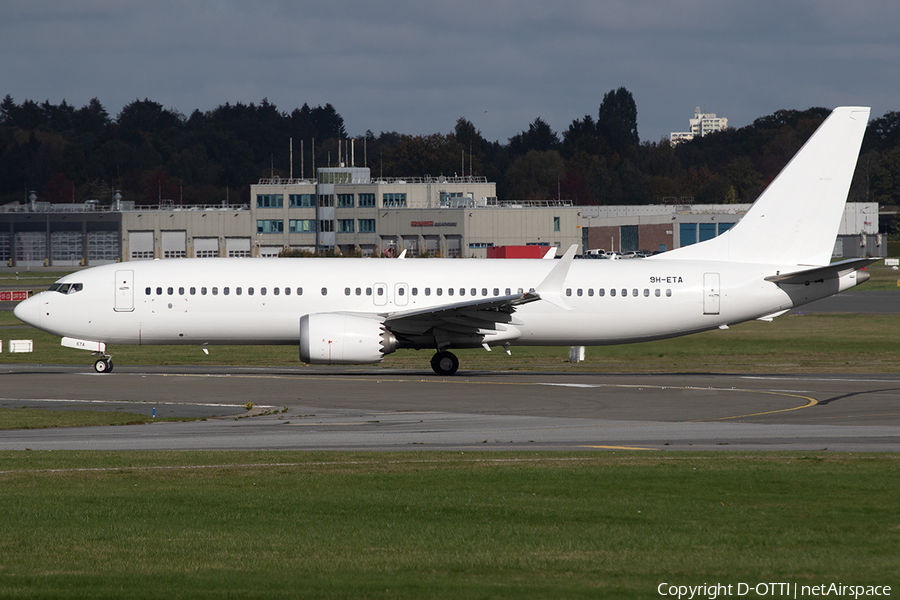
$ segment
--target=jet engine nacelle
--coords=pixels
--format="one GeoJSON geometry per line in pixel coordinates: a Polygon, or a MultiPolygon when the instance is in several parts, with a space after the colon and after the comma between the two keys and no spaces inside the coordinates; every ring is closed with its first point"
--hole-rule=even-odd
{"type": "Polygon", "coordinates": [[[303,316],[300,321],[300,359],[307,364],[349,364],[372,363],[381,361],[384,355],[394,352],[397,347],[397,340],[393,334],[385,328],[382,320],[363,316],[338,313],[317,313],[303,316]]]}

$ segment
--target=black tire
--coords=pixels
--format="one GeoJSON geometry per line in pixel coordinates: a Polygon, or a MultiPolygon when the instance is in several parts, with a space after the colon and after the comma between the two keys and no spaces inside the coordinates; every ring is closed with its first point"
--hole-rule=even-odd
{"type": "Polygon", "coordinates": [[[98,359],[94,364],[94,368],[97,373],[110,373],[113,369],[113,363],[111,359],[98,359]]]}
{"type": "Polygon", "coordinates": [[[453,353],[445,351],[439,351],[431,358],[431,365],[434,372],[439,375],[446,376],[451,376],[455,374],[459,367],[459,363],[458,359],[453,353]]]}

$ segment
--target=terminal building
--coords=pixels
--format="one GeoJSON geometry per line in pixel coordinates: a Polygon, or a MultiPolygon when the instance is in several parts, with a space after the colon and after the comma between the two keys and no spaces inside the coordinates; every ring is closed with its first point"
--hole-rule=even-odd
{"type": "MultiPolygon", "coordinates": [[[[736,223],[751,205],[696,205],[685,199],[670,204],[630,206],[576,206],[567,201],[498,201],[494,184],[480,177],[371,178],[368,167],[318,168],[316,179],[264,179],[251,186],[251,203],[242,205],[176,206],[172,201],[149,207],[123,201],[119,194],[111,207],[100,207],[95,201],[78,204],[52,204],[39,202],[33,193],[27,202],[0,206],[0,264],[12,266],[84,266],[126,261],[197,257],[274,257],[286,252],[392,257],[406,251],[406,256],[463,257],[486,258],[489,249],[504,246],[537,246],[561,248],[560,254],[574,243],[583,252],[600,249],[608,251],[666,251],[721,235],[736,223]]],[[[886,245],[878,228],[878,206],[874,203],[847,203],[835,249],[835,257],[886,256],[886,245]]]]}
{"type": "Polygon", "coordinates": [[[521,202],[499,202],[496,197],[496,185],[482,177],[371,178],[368,168],[318,168],[316,180],[265,179],[250,187],[258,256],[277,255],[286,249],[323,253],[393,256],[405,251],[410,256],[459,257],[485,257],[487,247],[506,245],[566,246],[580,243],[580,209],[565,201],[521,202]]]}

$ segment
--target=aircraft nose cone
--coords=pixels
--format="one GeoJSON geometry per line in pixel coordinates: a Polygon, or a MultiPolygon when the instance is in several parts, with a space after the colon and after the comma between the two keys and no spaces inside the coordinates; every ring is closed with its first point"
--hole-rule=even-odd
{"type": "Polygon", "coordinates": [[[23,301],[15,306],[13,312],[16,318],[34,327],[39,328],[42,307],[38,296],[34,296],[23,301]]]}

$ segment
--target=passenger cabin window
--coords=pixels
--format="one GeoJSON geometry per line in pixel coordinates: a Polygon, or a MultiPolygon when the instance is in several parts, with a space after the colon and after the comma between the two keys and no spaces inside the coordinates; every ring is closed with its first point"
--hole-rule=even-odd
{"type": "Polygon", "coordinates": [[[424,290],[425,297],[426,296],[430,296],[431,294],[431,288],[427,287],[424,290]]]}
{"type": "Polygon", "coordinates": [[[351,288],[347,287],[344,290],[344,292],[346,296],[350,296],[351,294],[351,288]]]}
{"type": "MultiPolygon", "coordinates": [[[[324,288],[321,288],[321,295],[326,296],[328,292],[327,288],[326,287],[322,287],[324,288]]],[[[379,291],[381,291],[380,289],[379,291]]]]}
{"type": "Polygon", "coordinates": [[[262,295],[266,295],[267,293],[267,289],[266,287],[262,287],[260,290],[260,294],[262,295]]]}
{"type": "Polygon", "coordinates": [[[248,295],[252,296],[253,294],[254,296],[254,289],[253,287],[249,287],[248,290],[248,295]]]}
{"type": "Polygon", "coordinates": [[[212,295],[218,295],[218,287],[212,287],[212,295]]]}
{"type": "Polygon", "coordinates": [[[273,289],[274,296],[275,294],[276,296],[280,294],[280,288],[277,287],[273,289]]]}
{"type": "Polygon", "coordinates": [[[201,295],[207,295],[207,288],[205,287],[201,287],[201,295]]]}
{"type": "Polygon", "coordinates": [[[303,293],[303,289],[302,287],[298,287],[296,291],[297,295],[302,295],[303,293]]]}
{"type": "Polygon", "coordinates": [[[196,293],[196,289],[195,287],[191,287],[190,290],[190,295],[195,295],[196,293]]]}
{"type": "Polygon", "coordinates": [[[224,287],[223,290],[223,294],[225,295],[229,295],[230,293],[230,287],[224,287]]]}
{"type": "MultiPolygon", "coordinates": [[[[148,288],[145,288],[145,294],[149,296],[150,295],[151,295],[152,290],[150,287],[146,287],[148,288]]],[[[54,290],[51,286],[51,291],[57,291],[55,290],[54,290]]],[[[58,290],[58,287],[57,288],[58,290]]]]}

